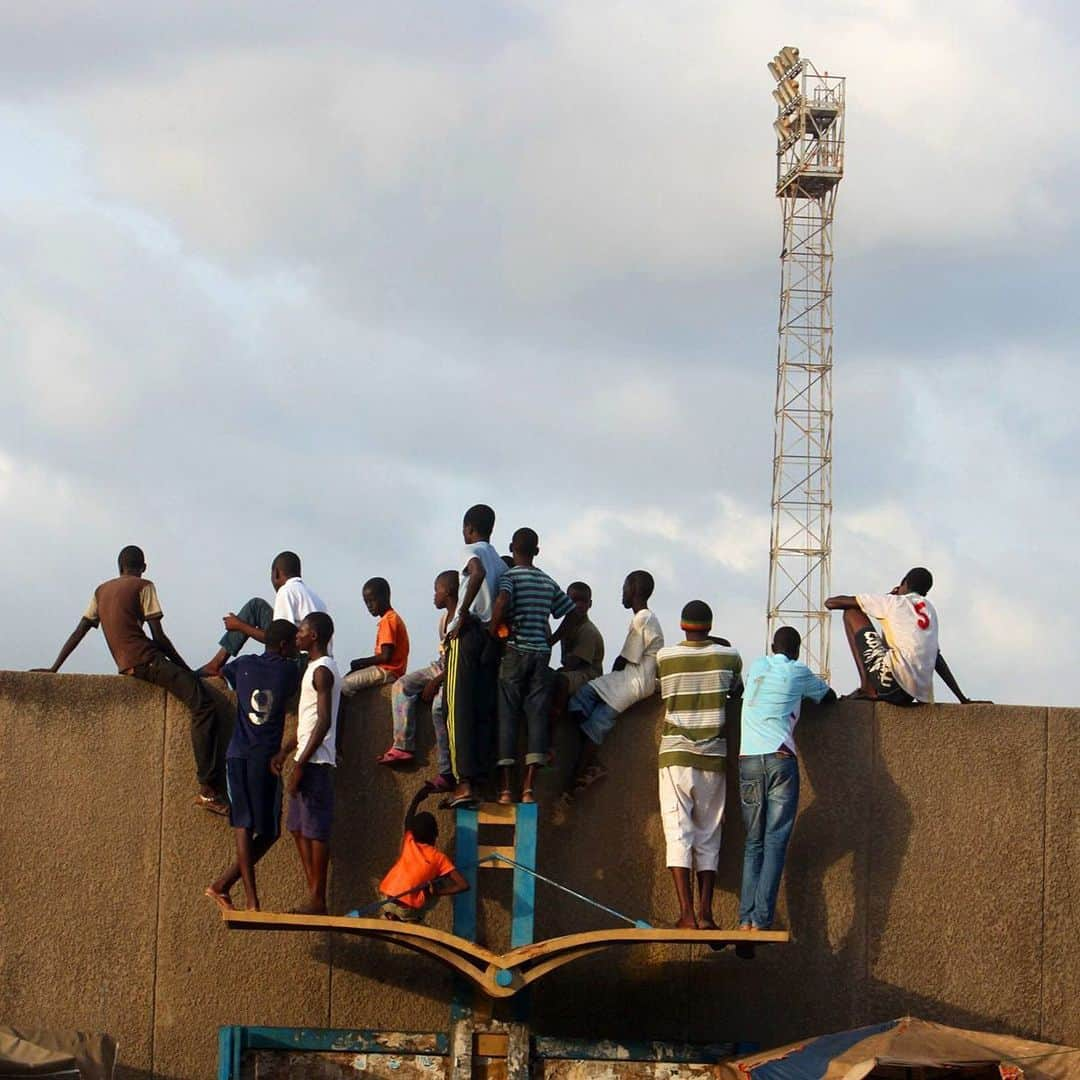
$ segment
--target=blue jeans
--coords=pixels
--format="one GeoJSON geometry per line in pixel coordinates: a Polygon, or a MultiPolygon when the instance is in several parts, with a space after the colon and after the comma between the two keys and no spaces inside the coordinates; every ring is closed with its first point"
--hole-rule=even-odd
{"type": "MultiPolygon", "coordinates": [[[[273,619],[273,606],[259,597],[248,600],[239,610],[236,615],[243,621],[264,631],[268,630],[273,619]]],[[[247,639],[246,635],[239,631],[226,631],[220,639],[219,644],[230,656],[235,657],[240,653],[247,639]]]]}
{"type": "Polygon", "coordinates": [[[746,833],[739,917],[739,924],[749,924],[758,929],[767,929],[771,926],[788,843],[797,811],[799,794],[799,769],[796,757],[773,753],[765,755],[741,756],[739,760],[740,798],[746,833]]]}

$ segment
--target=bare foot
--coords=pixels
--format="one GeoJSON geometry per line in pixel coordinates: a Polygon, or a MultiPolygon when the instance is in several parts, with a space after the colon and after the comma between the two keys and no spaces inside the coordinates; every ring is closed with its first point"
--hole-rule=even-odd
{"type": "Polygon", "coordinates": [[[681,916],[674,926],[677,929],[698,929],[697,923],[692,913],[681,916]]]}
{"type": "Polygon", "coordinates": [[[223,911],[231,911],[236,910],[228,893],[218,891],[211,885],[204,890],[204,895],[214,900],[223,911]]]}
{"type": "Polygon", "coordinates": [[[316,904],[310,901],[300,905],[289,912],[290,914],[307,915],[327,915],[327,910],[325,905],[316,904]]]}
{"type": "Polygon", "coordinates": [[[711,914],[702,913],[698,915],[697,924],[699,929],[711,931],[717,930],[718,928],[711,914]]]}

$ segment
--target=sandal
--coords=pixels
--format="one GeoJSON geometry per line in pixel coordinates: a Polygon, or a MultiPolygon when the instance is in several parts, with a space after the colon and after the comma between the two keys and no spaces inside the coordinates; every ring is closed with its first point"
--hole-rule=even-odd
{"type": "Polygon", "coordinates": [[[217,795],[209,796],[198,793],[195,798],[195,804],[200,807],[218,816],[227,816],[229,813],[229,804],[217,795]]]}
{"type": "Polygon", "coordinates": [[[500,805],[513,805],[514,801],[512,793],[509,789],[505,789],[500,791],[497,798],[497,803],[500,805]]]}
{"type": "Polygon", "coordinates": [[[521,799],[521,804],[535,804],[536,802],[535,793],[533,788],[529,787],[523,789],[521,799]]]}
{"type": "Polygon", "coordinates": [[[376,758],[377,763],[391,767],[404,764],[410,763],[415,760],[415,756],[413,752],[393,746],[376,758]]]}

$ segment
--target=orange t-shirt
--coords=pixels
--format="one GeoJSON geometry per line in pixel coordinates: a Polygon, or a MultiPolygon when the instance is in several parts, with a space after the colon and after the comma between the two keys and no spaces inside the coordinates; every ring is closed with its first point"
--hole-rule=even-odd
{"type": "Polygon", "coordinates": [[[404,622],[395,610],[391,608],[381,617],[377,629],[375,652],[378,656],[383,644],[389,643],[393,645],[392,659],[389,664],[379,664],[381,668],[397,679],[406,673],[410,646],[407,630],[404,622]]]}
{"type": "Polygon", "coordinates": [[[423,888],[427,883],[454,870],[454,865],[448,857],[432,845],[417,842],[410,830],[406,830],[399,859],[380,883],[379,890],[385,896],[397,897],[399,903],[409,907],[422,908],[426,898],[423,888]],[[414,891],[406,893],[412,887],[414,891]]]}

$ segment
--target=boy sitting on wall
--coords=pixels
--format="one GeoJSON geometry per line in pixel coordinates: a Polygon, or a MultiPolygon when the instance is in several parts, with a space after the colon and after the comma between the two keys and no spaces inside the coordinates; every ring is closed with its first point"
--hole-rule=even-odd
{"type": "Polygon", "coordinates": [[[391,605],[391,592],[389,582],[383,577],[373,577],[364,584],[362,594],[365,605],[372,616],[378,618],[374,655],[353,660],[350,665],[350,672],[343,679],[342,692],[348,696],[363,688],[391,683],[406,673],[410,645],[405,623],[391,605]]]}
{"type": "Polygon", "coordinates": [[[636,570],[627,575],[622,588],[622,605],[633,612],[626,638],[611,672],[589,682],[578,691],[569,702],[569,715],[579,726],[584,738],[572,785],[572,791],[564,794],[564,802],[606,775],[606,768],[596,760],[597,750],[614,726],[618,715],[654,693],[656,688],[657,655],[664,644],[663,633],[656,615],[647,606],[654,588],[654,579],[648,571],[636,570]]]}

